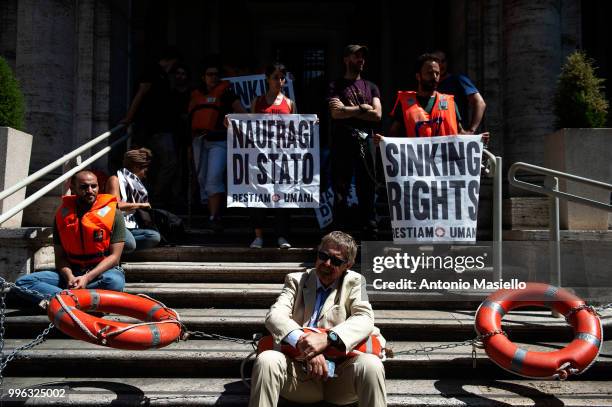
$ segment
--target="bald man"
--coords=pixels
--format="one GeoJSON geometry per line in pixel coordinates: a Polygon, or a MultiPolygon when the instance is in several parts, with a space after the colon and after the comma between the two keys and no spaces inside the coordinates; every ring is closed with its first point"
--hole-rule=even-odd
{"type": "Polygon", "coordinates": [[[38,303],[53,296],[64,289],[80,289],[84,288],[122,291],[125,284],[125,275],[119,263],[125,240],[125,225],[122,213],[117,208],[117,201],[113,195],[99,194],[97,177],[92,172],[84,170],[77,173],[71,178],[71,189],[74,194],[62,197],[62,204],[56,213],[54,220],[54,231],[53,235],[56,269],[37,272],[19,278],[16,282],[16,286],[36,291],[39,294],[29,294],[19,291],[17,293],[33,303],[38,303]]]}

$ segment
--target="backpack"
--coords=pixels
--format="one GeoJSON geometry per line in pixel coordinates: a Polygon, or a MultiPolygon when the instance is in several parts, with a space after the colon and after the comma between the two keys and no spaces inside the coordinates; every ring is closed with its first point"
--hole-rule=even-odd
{"type": "Polygon", "coordinates": [[[162,243],[169,244],[176,244],[181,240],[185,233],[184,226],[182,219],[176,215],[166,210],[153,208],[150,212],[152,219],[162,238],[162,243]]]}

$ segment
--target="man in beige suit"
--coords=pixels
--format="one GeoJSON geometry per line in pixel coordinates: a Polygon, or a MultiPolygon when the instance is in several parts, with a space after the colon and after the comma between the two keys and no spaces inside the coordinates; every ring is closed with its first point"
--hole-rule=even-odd
{"type": "Polygon", "coordinates": [[[323,400],[334,404],[343,405],[359,401],[360,406],[375,407],[386,406],[385,373],[381,360],[376,355],[366,354],[327,361],[322,353],[331,346],[347,353],[371,334],[377,335],[383,346],[385,342],[374,324],[373,312],[367,297],[364,277],[348,269],[354,264],[357,248],[354,238],[342,232],[336,231],[324,236],[318,250],[318,257],[314,268],[302,273],[287,274],[282,292],[266,316],[265,324],[277,343],[284,341],[299,350],[300,354],[295,360],[275,350],[264,351],[257,357],[252,374],[250,407],[276,406],[280,395],[289,400],[304,403],[311,403],[323,400]],[[303,327],[329,328],[328,333],[304,332],[303,327]]]}

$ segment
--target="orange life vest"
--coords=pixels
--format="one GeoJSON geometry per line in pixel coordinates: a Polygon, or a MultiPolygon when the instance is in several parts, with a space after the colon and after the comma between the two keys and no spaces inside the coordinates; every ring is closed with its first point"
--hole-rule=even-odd
{"type": "Polygon", "coordinates": [[[76,195],[64,196],[62,204],[56,213],[56,224],[62,246],[70,263],[85,267],[97,264],[110,254],[110,240],[117,204],[116,196],[108,194],[98,194],[96,200],[90,209],[81,218],[77,218],[76,207],[76,195]]]}
{"type": "Polygon", "coordinates": [[[398,104],[402,110],[406,135],[408,137],[424,137],[458,135],[458,129],[454,96],[435,92],[435,101],[431,113],[428,114],[423,107],[418,104],[416,92],[412,91],[399,91],[393,111],[398,108],[398,104]]]}
{"type": "Polygon", "coordinates": [[[192,132],[205,131],[212,131],[219,130],[217,127],[221,106],[221,97],[231,84],[227,81],[222,81],[210,92],[205,95],[198,89],[192,91],[189,107],[189,113],[191,117],[191,126],[192,132]]]}

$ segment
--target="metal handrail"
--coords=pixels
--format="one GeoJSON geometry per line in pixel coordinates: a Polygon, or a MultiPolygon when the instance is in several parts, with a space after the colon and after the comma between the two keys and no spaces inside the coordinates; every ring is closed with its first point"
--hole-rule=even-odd
{"type": "Polygon", "coordinates": [[[612,211],[612,205],[556,190],[539,185],[519,180],[516,177],[516,173],[520,170],[534,174],[542,175],[572,181],[599,188],[606,189],[612,192],[612,184],[602,182],[591,179],[538,166],[521,162],[516,162],[510,168],[508,177],[511,185],[529,191],[546,195],[550,197],[555,197],[590,206],[596,208],[608,211],[612,211]]]}
{"type": "Polygon", "coordinates": [[[502,241],[502,170],[502,157],[496,156],[486,149],[483,149],[483,153],[489,158],[488,162],[487,175],[493,178],[493,241],[494,245],[493,252],[493,261],[494,279],[498,280],[502,278],[502,249],[501,245],[502,241]]]}
{"type": "Polygon", "coordinates": [[[538,166],[521,162],[516,162],[510,168],[508,176],[510,185],[526,190],[548,196],[551,200],[549,228],[551,241],[554,243],[553,250],[553,255],[551,263],[551,273],[556,276],[556,285],[561,287],[562,283],[561,272],[560,240],[559,199],[563,199],[584,205],[607,211],[612,213],[612,204],[608,204],[558,190],[559,178],[606,190],[612,192],[612,185],[591,179],[538,166]],[[518,170],[533,174],[542,175],[547,177],[544,185],[539,185],[519,180],[516,178],[518,170]]]}
{"type": "MultiPolygon", "coordinates": [[[[48,184],[8,211],[0,215],[0,225],[33,203],[76,173],[106,154],[113,148],[127,140],[130,134],[126,134],[112,143],[111,145],[105,147],[81,163],[48,184]]],[[[0,200],[4,199],[32,183],[52,170],[62,165],[92,147],[105,140],[117,131],[125,127],[125,124],[120,124],[88,142],[29,176],[16,184],[0,193],[0,200]]]]}
{"type": "Polygon", "coordinates": [[[120,124],[79,147],[71,152],[66,154],[57,160],[44,167],[12,186],[1,192],[0,193],[0,201],[27,186],[52,170],[62,165],[71,159],[76,157],[90,148],[111,136],[115,132],[125,127],[125,124],[120,124]]]}

